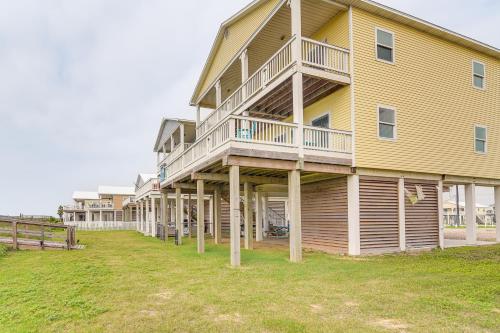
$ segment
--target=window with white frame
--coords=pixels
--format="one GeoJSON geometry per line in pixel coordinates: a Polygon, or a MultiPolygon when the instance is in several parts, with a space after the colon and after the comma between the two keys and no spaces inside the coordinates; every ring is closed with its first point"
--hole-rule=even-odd
{"type": "Polygon", "coordinates": [[[485,66],[484,64],[477,61],[473,61],[473,85],[475,88],[484,89],[485,87],[485,66]]]}
{"type": "Polygon", "coordinates": [[[394,33],[378,28],[376,30],[376,55],[378,60],[387,61],[385,62],[394,63],[394,33]]]}
{"type": "Polygon", "coordinates": [[[396,111],[391,108],[379,106],[378,109],[378,128],[379,138],[386,139],[396,139],[396,111]]]}
{"type": "Polygon", "coordinates": [[[487,152],[487,128],[484,126],[475,125],[475,152],[479,153],[483,153],[483,154],[487,152]]]}

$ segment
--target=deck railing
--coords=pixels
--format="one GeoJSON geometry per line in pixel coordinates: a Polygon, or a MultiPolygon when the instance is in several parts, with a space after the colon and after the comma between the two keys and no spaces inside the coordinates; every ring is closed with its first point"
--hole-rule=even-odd
{"type": "MultiPolygon", "coordinates": [[[[293,123],[289,123],[249,117],[231,115],[191,146],[180,156],[169,165],[167,165],[167,173],[169,178],[186,169],[196,162],[219,148],[229,141],[262,144],[279,147],[298,148],[297,136],[298,125],[293,123]]],[[[351,132],[305,126],[304,129],[304,138],[303,147],[307,149],[330,152],[347,153],[351,153],[352,149],[352,136],[351,132]]]]}
{"type": "Polygon", "coordinates": [[[324,43],[303,37],[302,40],[302,62],[307,65],[320,68],[326,70],[337,72],[344,74],[349,74],[349,50],[348,50],[324,43]]]}
{"type": "Polygon", "coordinates": [[[153,191],[158,191],[160,188],[160,183],[158,178],[151,178],[139,188],[136,191],[136,197],[139,198],[148,192],[153,191]]]}
{"type": "Polygon", "coordinates": [[[213,112],[200,124],[197,130],[197,137],[200,137],[206,133],[212,128],[246,101],[260,91],[275,78],[292,64],[292,44],[296,38],[292,38],[282,47],[265,63],[251,76],[213,112]]]}

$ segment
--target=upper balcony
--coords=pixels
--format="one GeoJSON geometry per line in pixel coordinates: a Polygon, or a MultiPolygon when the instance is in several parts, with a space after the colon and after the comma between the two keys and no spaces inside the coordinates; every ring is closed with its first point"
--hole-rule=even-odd
{"type": "Polygon", "coordinates": [[[155,195],[159,195],[160,186],[160,182],[158,178],[151,178],[140,187],[136,190],[135,200],[139,200],[146,196],[153,194],[155,195]]]}

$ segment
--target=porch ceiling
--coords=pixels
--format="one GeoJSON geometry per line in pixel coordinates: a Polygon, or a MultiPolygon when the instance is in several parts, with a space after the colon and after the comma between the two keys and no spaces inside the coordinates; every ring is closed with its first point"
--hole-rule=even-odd
{"type": "MultiPolygon", "coordinates": [[[[250,116],[261,118],[282,120],[292,116],[293,111],[292,102],[293,104],[292,87],[292,79],[290,78],[284,82],[251,107],[249,108],[250,116]]],[[[322,79],[304,75],[303,84],[303,88],[304,108],[305,108],[313,104],[319,100],[329,95],[343,86],[339,84],[325,79],[322,79]]]]}

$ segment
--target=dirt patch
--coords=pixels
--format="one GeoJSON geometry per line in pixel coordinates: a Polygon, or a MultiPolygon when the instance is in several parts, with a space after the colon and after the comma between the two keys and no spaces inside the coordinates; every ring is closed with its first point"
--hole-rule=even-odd
{"type": "Polygon", "coordinates": [[[140,313],[145,316],[150,317],[154,317],[158,315],[158,312],[157,311],[149,310],[141,310],[140,313]]]}
{"type": "Polygon", "coordinates": [[[243,323],[244,321],[243,317],[238,313],[233,313],[235,314],[222,314],[216,317],[214,320],[218,322],[224,321],[228,321],[236,323],[243,323]]]}
{"type": "Polygon", "coordinates": [[[169,290],[166,290],[159,293],[150,295],[150,296],[163,300],[168,300],[172,298],[174,294],[175,293],[169,290]]]}
{"type": "Polygon", "coordinates": [[[350,308],[359,307],[359,303],[351,301],[348,301],[344,303],[345,306],[350,308]]]}
{"type": "Polygon", "coordinates": [[[312,312],[315,313],[321,313],[323,310],[323,306],[320,304],[311,304],[310,307],[312,312]]]}
{"type": "Polygon", "coordinates": [[[397,320],[393,319],[380,319],[372,323],[376,326],[395,331],[403,333],[406,332],[409,326],[397,320]]]}

